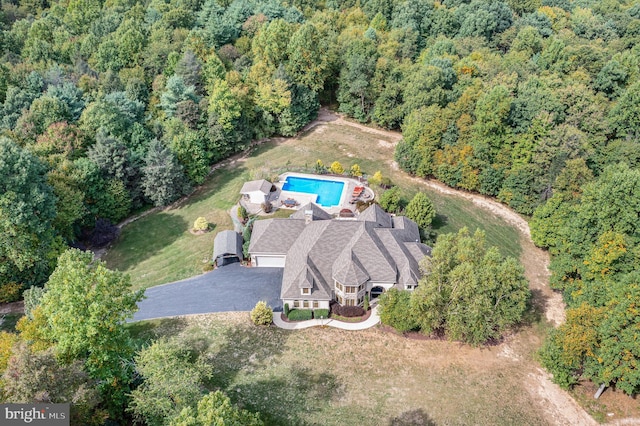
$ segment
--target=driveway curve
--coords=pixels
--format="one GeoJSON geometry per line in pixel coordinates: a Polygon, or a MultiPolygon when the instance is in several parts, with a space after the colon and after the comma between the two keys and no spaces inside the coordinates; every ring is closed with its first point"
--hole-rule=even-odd
{"type": "Polygon", "coordinates": [[[139,310],[135,313],[133,321],[193,314],[201,314],[232,311],[250,311],[258,301],[263,300],[276,311],[282,311],[282,305],[280,297],[283,268],[258,268],[244,267],[238,263],[225,266],[204,274],[191,278],[176,282],[148,288],[145,292],[145,299],[138,304],[139,310]]]}

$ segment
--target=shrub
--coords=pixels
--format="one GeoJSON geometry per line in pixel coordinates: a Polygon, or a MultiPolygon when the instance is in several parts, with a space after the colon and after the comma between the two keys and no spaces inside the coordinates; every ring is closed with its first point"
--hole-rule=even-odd
{"type": "Polygon", "coordinates": [[[314,169],[316,174],[325,174],[327,171],[326,167],[320,159],[319,158],[316,162],[315,167],[314,169]]]}
{"type": "Polygon", "coordinates": [[[240,205],[238,209],[238,215],[244,224],[248,218],[248,213],[245,207],[241,205],[240,205]]]}
{"type": "Polygon", "coordinates": [[[337,315],[350,318],[363,316],[365,313],[364,309],[358,306],[342,306],[336,303],[331,306],[331,313],[337,315]]]}
{"type": "Polygon", "coordinates": [[[334,161],[331,165],[330,167],[330,171],[334,174],[342,174],[344,173],[344,169],[342,165],[338,161],[334,161]]]}
{"type": "Polygon", "coordinates": [[[271,202],[267,201],[266,201],[261,204],[261,206],[262,210],[266,213],[269,213],[273,210],[273,206],[271,202]]]}
{"type": "Polygon", "coordinates": [[[195,220],[193,228],[196,231],[204,231],[208,230],[209,226],[209,224],[207,220],[203,217],[199,217],[195,220]]]}
{"type": "Polygon", "coordinates": [[[264,301],[259,301],[251,312],[250,316],[255,325],[268,325],[272,323],[273,317],[273,312],[271,308],[266,305],[268,304],[264,301]]]}
{"type": "Polygon", "coordinates": [[[320,319],[321,317],[325,319],[329,317],[329,309],[315,309],[313,313],[315,319],[320,319]]]}
{"type": "Polygon", "coordinates": [[[14,302],[20,299],[20,292],[23,287],[19,284],[14,282],[10,282],[0,286],[0,303],[7,303],[14,302]]]}
{"type": "Polygon", "coordinates": [[[398,213],[401,209],[401,202],[400,191],[399,187],[395,186],[385,191],[384,191],[379,200],[379,204],[386,212],[391,213],[398,213]]]}
{"type": "Polygon", "coordinates": [[[294,309],[289,312],[288,319],[294,321],[299,321],[308,320],[312,319],[312,311],[307,309],[294,309]]]}
{"type": "Polygon", "coordinates": [[[432,222],[436,215],[436,212],[432,202],[423,192],[418,192],[411,201],[407,204],[405,215],[416,223],[420,229],[424,231],[430,227],[432,222]]]}
{"type": "Polygon", "coordinates": [[[383,177],[381,171],[377,170],[373,175],[374,176],[369,177],[368,181],[370,185],[374,186],[377,185],[381,185],[383,177]]]}
{"type": "Polygon", "coordinates": [[[401,332],[409,331],[417,328],[418,324],[414,316],[411,311],[411,293],[407,291],[399,291],[393,287],[380,296],[378,304],[380,318],[382,323],[390,326],[401,332]]]}
{"type": "Polygon", "coordinates": [[[367,293],[364,298],[363,307],[363,309],[365,312],[369,310],[370,305],[369,302],[369,297],[367,293]]]}
{"type": "Polygon", "coordinates": [[[351,177],[358,177],[362,176],[362,172],[360,166],[357,164],[355,164],[351,166],[350,171],[349,173],[351,177]]]}
{"type": "Polygon", "coordinates": [[[203,264],[202,269],[203,272],[208,272],[213,270],[214,268],[214,266],[212,262],[207,262],[203,264]]]}
{"type": "Polygon", "coordinates": [[[286,303],[284,305],[284,312],[285,316],[287,316],[288,318],[290,310],[289,305],[290,304],[286,303]]]}

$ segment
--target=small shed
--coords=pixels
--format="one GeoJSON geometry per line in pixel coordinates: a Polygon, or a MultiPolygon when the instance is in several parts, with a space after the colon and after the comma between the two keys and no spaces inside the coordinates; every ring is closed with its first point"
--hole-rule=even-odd
{"type": "Polygon", "coordinates": [[[272,183],[264,179],[259,180],[251,181],[245,183],[242,188],[240,192],[251,203],[257,204],[261,204],[265,202],[270,192],[272,187],[272,183]]]}
{"type": "Polygon", "coordinates": [[[236,232],[228,230],[222,231],[217,234],[214,240],[214,244],[213,257],[216,262],[218,267],[239,262],[243,259],[242,236],[236,232]]]}

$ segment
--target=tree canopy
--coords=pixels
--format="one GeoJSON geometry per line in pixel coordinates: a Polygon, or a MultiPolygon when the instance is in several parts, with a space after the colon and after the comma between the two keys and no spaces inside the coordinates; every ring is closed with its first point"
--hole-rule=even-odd
{"type": "Polygon", "coordinates": [[[382,321],[403,331],[417,329],[428,335],[444,335],[453,340],[461,340],[477,346],[499,338],[510,328],[519,323],[527,309],[530,292],[524,274],[524,268],[513,258],[503,258],[495,247],[486,248],[484,233],[478,230],[472,235],[464,227],[456,234],[441,235],[433,248],[431,257],[425,258],[422,268],[427,274],[419,281],[417,289],[413,293],[394,291],[384,295],[380,302],[380,315],[382,321]]]}

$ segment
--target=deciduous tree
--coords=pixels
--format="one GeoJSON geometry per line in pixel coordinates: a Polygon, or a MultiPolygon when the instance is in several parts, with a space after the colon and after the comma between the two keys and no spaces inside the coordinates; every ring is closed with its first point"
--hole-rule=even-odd
{"type": "Polygon", "coordinates": [[[62,254],[58,260],[58,265],[46,284],[46,290],[40,305],[49,327],[47,331],[49,337],[56,342],[57,352],[63,361],[85,360],[85,367],[90,377],[99,380],[98,386],[113,416],[117,417],[121,415],[129,388],[131,371],[128,362],[133,350],[125,324],[126,319],[131,318],[143,296],[142,291],[132,292],[129,276],[117,271],[112,271],[106,268],[103,262],[94,260],[92,253],[71,249],[62,254]]]}

